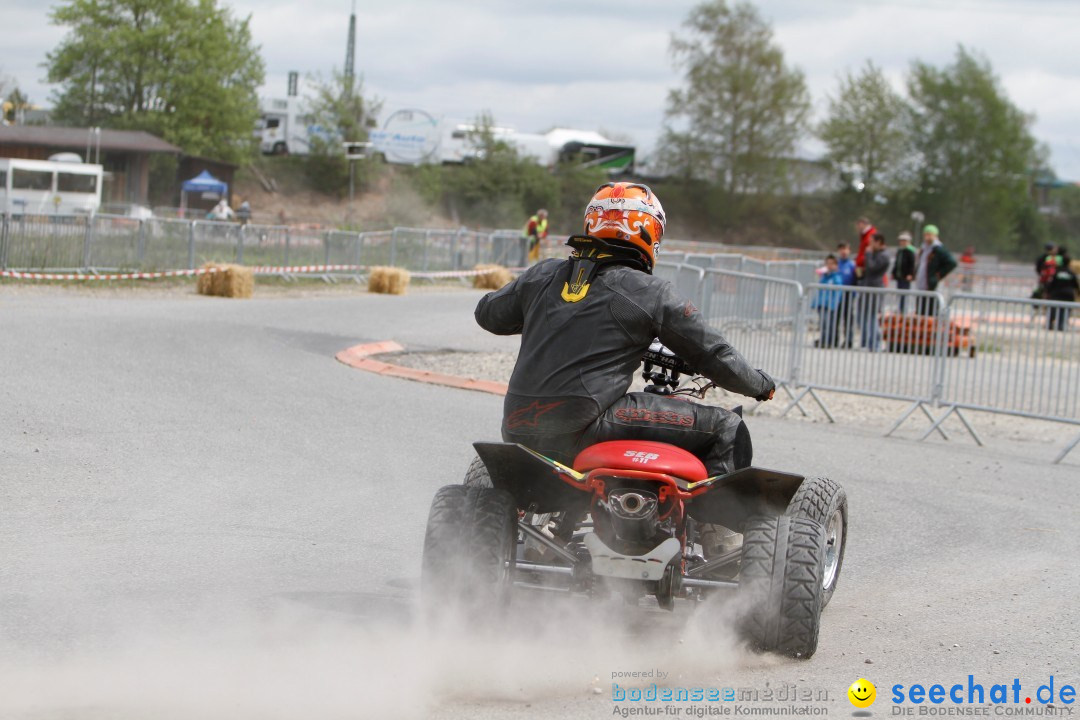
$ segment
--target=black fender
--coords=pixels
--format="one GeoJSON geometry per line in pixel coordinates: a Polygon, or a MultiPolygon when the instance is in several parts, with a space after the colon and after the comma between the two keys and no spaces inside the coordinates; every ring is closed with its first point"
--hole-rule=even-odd
{"type": "Polygon", "coordinates": [[[782,515],[805,477],[801,475],[754,467],[748,467],[689,486],[692,490],[704,484],[709,490],[685,502],[687,514],[700,522],[722,525],[740,533],[746,520],[755,515],[782,515]]]}
{"type": "Polygon", "coordinates": [[[474,447],[487,469],[494,487],[506,490],[514,498],[519,510],[533,509],[537,513],[559,512],[589,501],[590,496],[583,482],[584,476],[563,465],[520,444],[488,442],[476,442],[474,447]],[[574,487],[572,483],[580,483],[580,489],[574,487]]]}

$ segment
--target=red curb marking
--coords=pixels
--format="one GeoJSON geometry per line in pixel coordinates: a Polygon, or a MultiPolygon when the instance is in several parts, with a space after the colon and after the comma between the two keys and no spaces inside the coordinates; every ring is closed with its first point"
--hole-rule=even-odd
{"type": "Polygon", "coordinates": [[[338,361],[355,368],[385,376],[394,377],[445,386],[490,393],[502,396],[507,393],[508,388],[507,384],[410,368],[373,359],[374,355],[403,351],[403,347],[392,340],[354,346],[341,351],[334,356],[338,361]]]}

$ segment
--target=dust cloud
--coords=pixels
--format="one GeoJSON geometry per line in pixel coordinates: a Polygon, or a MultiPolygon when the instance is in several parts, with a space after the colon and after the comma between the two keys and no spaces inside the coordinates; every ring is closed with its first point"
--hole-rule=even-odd
{"type": "MultiPolygon", "coordinates": [[[[666,679],[616,680],[621,686],[715,684],[724,672],[776,662],[745,650],[731,631],[735,603],[711,600],[691,608],[680,602],[673,614],[649,607],[519,590],[508,618],[477,630],[457,622],[437,633],[418,620],[416,595],[349,594],[280,596],[256,606],[243,602],[217,602],[163,616],[138,606],[113,610],[108,622],[94,621],[97,632],[67,639],[49,650],[0,647],[0,715],[38,720],[215,719],[356,718],[376,717],[423,718],[437,708],[472,702],[527,702],[592,693],[610,698],[613,672],[668,672],[666,679]]],[[[87,615],[103,612],[88,606],[87,615]]]]}

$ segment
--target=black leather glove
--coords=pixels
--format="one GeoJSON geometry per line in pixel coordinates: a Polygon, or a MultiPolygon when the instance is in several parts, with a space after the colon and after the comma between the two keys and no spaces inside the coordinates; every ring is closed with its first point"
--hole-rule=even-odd
{"type": "Polygon", "coordinates": [[[776,388],[775,381],[765,372],[759,369],[758,372],[766,382],[766,389],[759,395],[754,398],[757,402],[764,402],[773,399],[776,388]]]}

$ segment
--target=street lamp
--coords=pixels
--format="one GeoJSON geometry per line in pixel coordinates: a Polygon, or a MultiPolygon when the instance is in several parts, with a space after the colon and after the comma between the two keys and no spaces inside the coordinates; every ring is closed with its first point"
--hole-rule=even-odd
{"type": "Polygon", "coordinates": [[[343,142],[345,156],[349,164],[349,222],[352,223],[352,211],[355,189],[355,174],[354,170],[355,160],[366,158],[372,144],[369,142],[343,142]]]}
{"type": "Polygon", "coordinates": [[[922,226],[926,216],[920,211],[916,210],[911,213],[911,218],[913,222],[914,231],[913,238],[914,238],[913,242],[918,243],[922,234],[922,226]]]}

